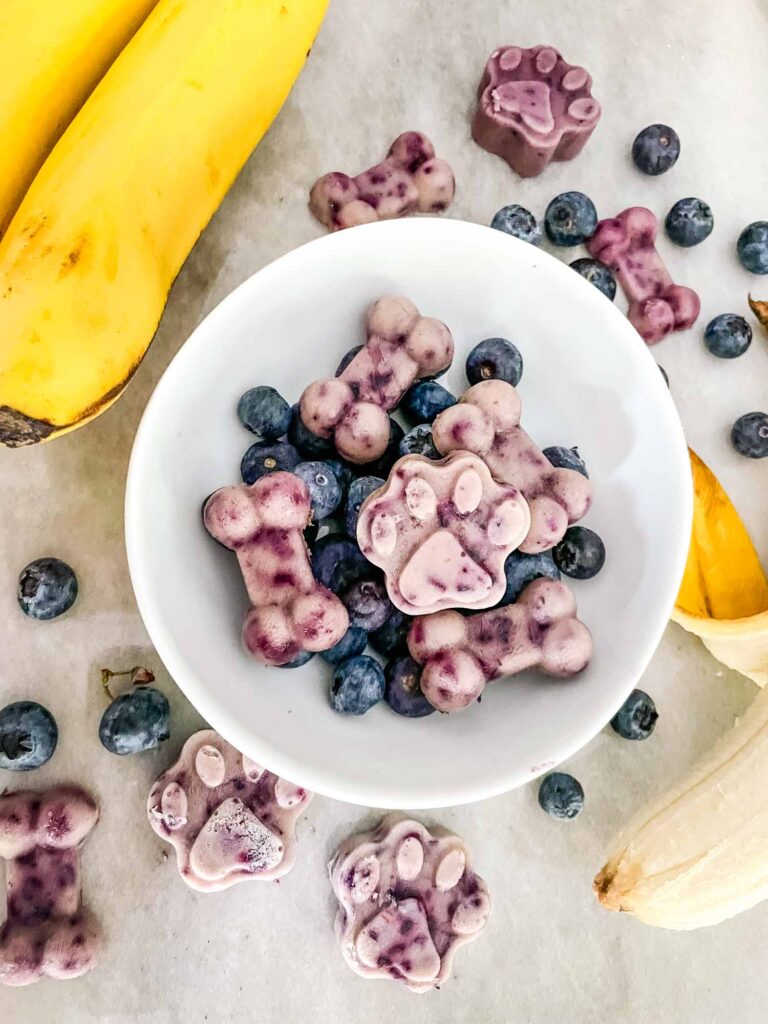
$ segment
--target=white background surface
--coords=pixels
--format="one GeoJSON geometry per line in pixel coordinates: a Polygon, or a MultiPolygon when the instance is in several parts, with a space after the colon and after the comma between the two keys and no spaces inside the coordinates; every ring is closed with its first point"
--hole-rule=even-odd
{"type": "MultiPolygon", "coordinates": [[[[255,269],[319,232],[305,209],[307,188],[318,174],[336,167],[355,173],[383,155],[391,139],[406,127],[426,131],[454,167],[460,187],[453,215],[487,223],[499,205],[517,200],[540,215],[550,197],[570,187],[589,192],[603,217],[638,202],[663,215],[676,198],[698,194],[715,210],[716,230],[702,247],[684,252],[660,243],[674,277],[699,289],[704,307],[699,326],[658,346],[691,444],[713,466],[737,503],[762,553],[768,550],[764,465],[740,459],[729,449],[728,428],[738,414],[768,406],[768,341],[758,330],[750,353],[732,364],[717,361],[702,348],[701,328],[716,312],[744,312],[747,289],[768,298],[768,284],[741,271],[732,253],[739,229],[750,220],[768,218],[766,104],[768,93],[768,11],[754,0],[615,3],[366,0],[334,0],[310,62],[276,124],[249,163],[178,278],[159,334],[127,394],[98,421],[46,447],[0,453],[3,516],[0,531],[0,693],[3,699],[38,698],[52,709],[62,734],[54,761],[24,782],[39,786],[65,779],[85,784],[101,799],[102,820],[84,850],[84,891],[109,936],[103,962],[90,976],[67,984],[44,981],[27,990],[0,989],[0,1019],[20,1024],[227,1022],[499,1022],[763,1022],[768,986],[763,967],[768,905],[714,929],[685,935],[657,931],[599,909],[589,887],[609,837],[639,803],[685,769],[750,701],[754,686],[715,664],[694,639],[671,626],[643,684],[658,701],[661,718],[651,741],[630,745],[606,731],[569,764],[586,788],[587,808],[578,820],[563,825],[541,814],[533,786],[481,804],[427,816],[463,834],[495,899],[492,919],[479,941],[459,952],[454,978],[439,992],[422,997],[355,977],[343,964],[331,936],[332,907],[323,867],[341,837],[375,819],[367,810],[316,799],[301,824],[298,864],[280,884],[249,884],[207,897],[187,891],[143,817],[147,788],[200,721],[156,663],[133,603],[121,537],[124,477],[132,438],[146,399],[166,364],[205,312],[255,269]],[[468,115],[484,59],[498,43],[551,43],[592,72],[604,117],[582,157],[525,183],[469,140],[468,115]],[[95,735],[103,706],[97,669],[150,663],[173,703],[173,737],[158,754],[119,761],[101,748],[95,735]],[[82,593],[75,610],[62,621],[40,625],[23,619],[15,605],[15,575],[29,559],[52,552],[77,569],[82,593]],[[654,181],[636,174],[626,156],[635,131],[658,119],[674,125],[682,137],[683,153],[674,171],[654,181]]],[[[568,330],[568,314],[553,295],[552,312],[568,330]]],[[[0,784],[16,786],[23,780],[7,775],[0,784]]]]}

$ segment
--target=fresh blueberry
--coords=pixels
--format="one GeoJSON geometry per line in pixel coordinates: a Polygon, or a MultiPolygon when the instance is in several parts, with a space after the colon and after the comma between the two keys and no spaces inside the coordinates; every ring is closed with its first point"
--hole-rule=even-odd
{"type": "Polygon", "coordinates": [[[364,556],[355,541],[339,533],[330,533],[316,540],[311,555],[311,564],[314,577],[319,583],[338,595],[344,591],[353,583],[361,579],[369,579],[373,570],[371,565],[364,556]]]}
{"type": "Polygon", "coordinates": [[[430,424],[425,423],[414,427],[402,438],[399,447],[400,456],[415,454],[434,460],[442,458],[434,444],[430,424]]]}
{"type": "Polygon", "coordinates": [[[393,607],[389,599],[383,582],[376,579],[363,579],[352,583],[341,596],[349,615],[350,625],[359,627],[370,632],[382,626],[389,615],[393,607]]]}
{"type": "Polygon", "coordinates": [[[300,650],[294,657],[292,660],[276,667],[283,669],[293,669],[301,667],[314,657],[314,652],[300,650]]]}
{"type": "Polygon", "coordinates": [[[446,388],[434,381],[419,381],[406,392],[401,404],[401,410],[406,417],[415,424],[426,423],[431,424],[439,413],[455,404],[457,400],[446,388]]]}
{"type": "Polygon", "coordinates": [[[556,196],[549,204],[545,213],[545,228],[548,237],[553,244],[559,246],[572,246],[584,243],[591,237],[596,228],[598,220],[594,204],[586,195],[577,191],[569,191],[556,196]]]}
{"type": "Polygon", "coordinates": [[[386,449],[378,459],[361,467],[365,469],[367,474],[386,480],[394,464],[400,456],[399,445],[404,435],[403,429],[397,421],[390,417],[389,422],[390,431],[386,449]]]}
{"type": "Polygon", "coordinates": [[[384,698],[394,712],[405,717],[420,718],[431,714],[436,710],[423,694],[420,683],[421,668],[409,655],[393,659],[387,663],[384,671],[385,681],[385,689],[384,698]]]}
{"type": "Polygon", "coordinates": [[[316,436],[306,427],[301,419],[298,404],[292,406],[292,417],[288,432],[288,440],[298,451],[305,460],[319,460],[328,457],[336,457],[335,449],[329,440],[316,436]]]}
{"type": "Polygon", "coordinates": [[[367,497],[385,484],[385,480],[378,476],[364,476],[353,480],[349,488],[344,513],[344,526],[350,537],[355,538],[360,508],[367,497]]]}
{"type": "Polygon", "coordinates": [[[320,652],[323,659],[332,665],[337,665],[349,658],[362,654],[368,643],[368,633],[359,626],[350,626],[344,636],[332,647],[326,651],[320,652]]]}
{"type": "Polygon", "coordinates": [[[614,300],[617,288],[616,280],[613,273],[609,267],[594,258],[578,258],[569,265],[573,269],[588,281],[610,300],[614,300]]]}
{"type": "Polygon", "coordinates": [[[577,447],[568,448],[568,447],[553,446],[544,449],[543,453],[550,463],[556,468],[565,468],[573,470],[588,478],[589,475],[584,460],[580,455],[577,447]]]}
{"type": "Polygon", "coordinates": [[[704,337],[705,344],[711,353],[719,358],[730,359],[737,358],[746,352],[752,342],[752,330],[745,318],[738,314],[720,314],[709,322],[705,330],[704,337]]]}
{"type": "Polygon", "coordinates": [[[142,686],[133,689],[117,697],[104,712],[99,728],[99,739],[107,750],[117,755],[130,755],[154,748],[169,737],[170,708],[166,697],[154,687],[142,686]]]}
{"type": "Polygon", "coordinates": [[[768,221],[759,221],[749,224],[741,233],[737,242],[737,255],[744,268],[754,274],[768,274],[768,221]]]}
{"type": "Polygon", "coordinates": [[[731,433],[732,444],[736,451],[747,457],[755,459],[768,457],[768,414],[760,412],[752,412],[742,416],[734,423],[731,433]]]}
{"type": "Polygon", "coordinates": [[[654,701],[646,692],[635,688],[610,723],[615,732],[627,740],[643,740],[648,738],[654,730],[658,715],[654,701]]]}
{"type": "Polygon", "coordinates": [[[664,380],[664,381],[668,388],[670,387],[669,377],[664,367],[659,364],[657,364],[660,372],[664,380]]]}
{"type": "Polygon", "coordinates": [[[633,143],[631,153],[634,164],[643,173],[654,176],[662,174],[671,168],[677,161],[680,151],[680,140],[674,129],[662,124],[653,124],[642,130],[636,137],[633,143]]]}
{"type": "Polygon", "coordinates": [[[287,401],[271,386],[257,386],[245,392],[238,402],[237,413],[242,425],[265,441],[273,441],[285,435],[291,422],[291,408],[287,401]]]}
{"type": "Polygon", "coordinates": [[[555,772],[545,777],[539,786],[538,801],[542,809],[552,816],[559,819],[571,819],[575,817],[582,811],[584,804],[584,791],[579,782],[571,775],[560,772],[555,772]]]}
{"type": "Polygon", "coordinates": [[[75,602],[78,592],[78,583],[74,572],[68,564],[56,558],[44,557],[35,560],[27,565],[22,571],[18,580],[17,597],[20,608],[29,617],[39,620],[51,620],[65,613],[75,602]]]}
{"type": "Polygon", "coordinates": [[[287,442],[281,441],[276,443],[266,442],[257,442],[250,446],[242,458],[240,468],[243,481],[247,484],[252,484],[264,476],[274,472],[283,471],[292,472],[301,461],[301,457],[295,447],[287,442]]]}
{"type": "Polygon", "coordinates": [[[294,470],[294,474],[306,484],[309,492],[314,520],[324,520],[335,511],[341,500],[341,488],[338,480],[333,470],[323,461],[309,461],[299,463],[294,470]]]}
{"type": "Polygon", "coordinates": [[[710,207],[700,199],[691,197],[682,199],[675,203],[670,210],[665,220],[665,227],[668,236],[673,243],[683,247],[691,247],[700,243],[711,234],[714,224],[713,216],[710,207]]]}
{"type": "Polygon", "coordinates": [[[335,669],[330,692],[330,703],[337,712],[344,714],[362,715],[383,699],[385,684],[384,674],[379,664],[372,657],[365,655],[358,655],[340,663],[335,669]]]}
{"type": "Polygon", "coordinates": [[[407,652],[407,637],[413,619],[393,606],[388,616],[380,627],[370,633],[368,638],[371,645],[375,650],[386,657],[393,657],[407,652]]]}
{"type": "Polygon", "coordinates": [[[353,478],[354,474],[353,470],[349,463],[339,459],[329,459],[324,462],[337,479],[341,490],[341,501],[345,501],[348,488],[353,478]]]}
{"type": "Polygon", "coordinates": [[[58,743],[58,730],[55,720],[49,711],[38,703],[31,701],[18,701],[7,706],[0,711],[0,768],[15,771],[27,771],[43,766],[52,756],[58,743]]]}
{"type": "Polygon", "coordinates": [[[562,573],[571,578],[583,580],[591,578],[598,574],[604,565],[606,553],[604,543],[599,536],[589,528],[581,526],[573,526],[568,529],[562,539],[554,548],[552,553],[555,563],[562,573]]]}
{"type": "Polygon", "coordinates": [[[335,372],[335,376],[339,377],[357,354],[362,350],[363,345],[357,345],[348,350],[342,358],[335,372]]]}
{"type": "Polygon", "coordinates": [[[525,208],[517,204],[511,204],[502,208],[495,214],[491,223],[491,227],[511,235],[521,240],[535,245],[541,240],[542,230],[533,214],[525,208]]]}
{"type": "Polygon", "coordinates": [[[560,573],[552,558],[551,552],[528,554],[517,551],[513,551],[505,560],[506,591],[498,605],[507,605],[517,600],[526,586],[534,580],[543,577],[560,580],[560,573]]]}
{"type": "Polygon", "coordinates": [[[492,379],[500,379],[516,387],[523,374],[523,359],[517,347],[506,339],[496,337],[483,340],[472,349],[467,357],[465,367],[468,380],[473,385],[482,381],[492,379]]]}

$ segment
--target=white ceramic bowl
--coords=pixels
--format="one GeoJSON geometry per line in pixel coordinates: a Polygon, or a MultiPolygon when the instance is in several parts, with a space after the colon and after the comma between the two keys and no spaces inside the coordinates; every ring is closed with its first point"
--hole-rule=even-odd
{"type": "Polygon", "coordinates": [[[682,576],[691,522],[691,483],[684,437],[672,400],[650,353],[621,313],[590,284],[550,255],[488,227],[444,219],[413,219],[368,225],[320,238],[277,260],[243,283],[204,320],[171,363],[146,407],[131,457],[126,500],[127,547],[133,586],[146,627],[166,667],[201,714],[235,746],[279,774],[326,796],[377,807],[428,808],[477,800],[516,787],[572,755],[604,726],[639,679],[660,640],[682,576]],[[397,716],[383,703],[362,717],[342,716],[328,706],[329,666],[318,656],[299,670],[266,669],[245,655],[239,637],[247,602],[236,559],[210,539],[201,525],[201,501],[218,486],[239,481],[239,460],[252,439],[239,425],[235,411],[240,393],[259,383],[272,384],[291,402],[311,380],[332,374],[342,354],[363,340],[364,315],[371,302],[384,293],[404,293],[425,313],[443,319],[453,332],[457,355],[443,383],[457,394],[465,388],[464,358],[479,339],[499,335],[511,338],[523,353],[523,424],[539,445],[579,445],[594,484],[594,506],[585,522],[604,537],[607,565],[595,580],[574,584],[581,616],[594,633],[595,656],[587,672],[573,681],[556,681],[532,674],[490,684],[480,702],[461,712],[413,720],[397,716]]]}

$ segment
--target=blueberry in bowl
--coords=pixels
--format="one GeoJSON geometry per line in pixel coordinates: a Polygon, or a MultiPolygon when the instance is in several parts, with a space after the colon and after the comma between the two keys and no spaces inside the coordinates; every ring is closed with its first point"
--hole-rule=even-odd
{"type": "Polygon", "coordinates": [[[294,446],[286,441],[271,442],[265,441],[259,441],[249,447],[242,458],[240,469],[243,482],[250,485],[268,474],[281,471],[292,472],[301,461],[301,456],[294,446]]]}
{"type": "Polygon", "coordinates": [[[516,346],[506,338],[494,337],[483,340],[472,349],[467,358],[465,366],[467,378],[472,385],[485,380],[496,379],[505,381],[513,386],[517,386],[523,374],[523,358],[516,346]]]}
{"type": "Polygon", "coordinates": [[[272,441],[284,436],[287,432],[291,422],[291,408],[287,401],[272,386],[257,386],[246,391],[238,402],[237,413],[241,423],[249,431],[259,436],[261,440],[272,441]]]}
{"type": "Polygon", "coordinates": [[[363,715],[383,699],[385,688],[385,680],[382,668],[375,659],[367,655],[362,654],[347,659],[336,666],[333,675],[330,692],[330,702],[334,710],[342,714],[363,715]]]}

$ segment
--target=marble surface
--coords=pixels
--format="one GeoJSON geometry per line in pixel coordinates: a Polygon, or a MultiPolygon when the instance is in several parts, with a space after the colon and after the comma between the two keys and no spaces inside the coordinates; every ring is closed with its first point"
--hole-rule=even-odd
{"type": "MultiPolygon", "coordinates": [[[[121,532],[124,479],[133,435],[147,398],[166,365],[199,320],[238,283],[278,255],[320,233],[305,208],[308,187],[318,174],[335,167],[356,172],[383,155],[391,139],[406,127],[425,130],[458,173],[455,216],[487,223],[499,205],[517,200],[540,214],[553,194],[573,187],[588,192],[604,216],[639,202],[662,214],[680,196],[699,195],[711,204],[717,224],[710,240],[688,252],[660,243],[674,276],[701,290],[701,325],[658,346],[690,442],[719,473],[763,552],[768,551],[765,485],[768,466],[740,459],[730,449],[727,430],[738,414],[767,405],[768,339],[758,331],[750,353],[731,365],[707,355],[700,328],[719,311],[744,311],[747,288],[768,299],[768,284],[742,272],[732,253],[741,226],[768,215],[765,186],[768,7],[758,0],[579,2],[572,0],[423,0],[419,3],[334,0],[308,65],[276,123],[246,167],[178,278],[156,339],[126,395],[98,421],[48,446],[0,453],[0,691],[1,703],[24,697],[42,700],[57,717],[62,737],[54,761],[31,777],[2,776],[0,787],[77,780],[102,802],[102,820],[83,850],[84,892],[109,936],[103,962],[91,976],[66,984],[46,981],[26,990],[0,989],[0,1019],[20,1024],[223,1022],[504,1022],[753,1022],[764,1021],[768,983],[760,966],[768,918],[767,904],[713,930],[678,934],[654,930],[600,909],[589,887],[609,837],[640,801],[683,771],[738,715],[754,695],[752,684],[718,666],[695,640],[671,625],[642,685],[656,697],[662,717],[650,742],[631,745],[604,731],[568,765],[586,789],[586,810],[572,824],[557,823],[538,810],[535,785],[475,806],[424,815],[462,833],[496,901],[490,924],[479,941],[458,953],[454,978],[439,992],[422,997],[355,977],[342,962],[331,936],[332,906],[324,867],[340,838],[375,819],[369,811],[317,798],[299,824],[300,846],[297,866],[280,884],[248,885],[210,896],[187,891],[143,817],[147,788],[201,721],[157,663],[134,604],[121,532]],[[472,145],[467,126],[474,88],[488,52],[501,42],[552,43],[591,70],[605,114],[586,151],[575,163],[552,166],[539,180],[519,181],[502,162],[472,145]],[[96,729],[104,706],[98,669],[150,664],[173,703],[173,737],[160,752],[121,761],[100,748],[96,729]],[[50,552],[75,565],[83,589],[74,612],[49,625],[26,621],[15,606],[15,575],[28,560],[50,552]],[[655,180],[637,175],[626,156],[636,130],[659,119],[677,127],[684,149],[675,171],[655,180]]],[[[568,331],[568,312],[553,299],[553,313],[568,331]]]]}

